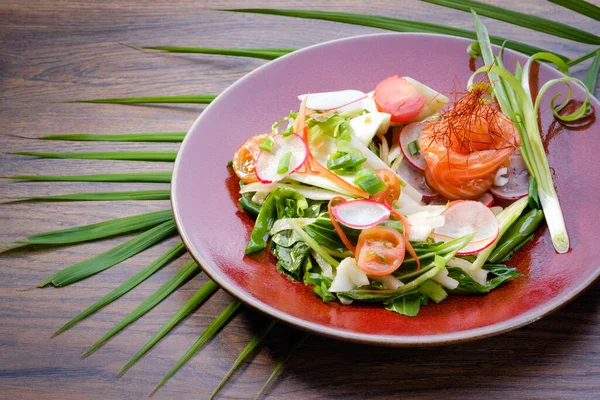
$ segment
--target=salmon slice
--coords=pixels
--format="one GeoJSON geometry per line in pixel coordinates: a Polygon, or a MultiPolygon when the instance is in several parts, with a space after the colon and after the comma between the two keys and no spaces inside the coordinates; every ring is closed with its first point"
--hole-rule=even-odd
{"type": "Polygon", "coordinates": [[[499,168],[508,163],[510,157],[520,145],[520,139],[517,131],[512,122],[493,105],[487,103],[478,92],[474,90],[455,103],[454,107],[446,112],[437,120],[430,123],[423,131],[419,141],[420,147],[426,161],[425,176],[428,184],[448,199],[476,199],[490,189],[499,168]]]}

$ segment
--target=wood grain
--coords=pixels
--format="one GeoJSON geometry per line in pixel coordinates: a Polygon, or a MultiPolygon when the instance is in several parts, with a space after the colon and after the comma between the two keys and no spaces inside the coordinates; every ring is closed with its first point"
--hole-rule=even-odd
{"type": "MultiPolygon", "coordinates": [[[[326,22],[212,11],[219,8],[250,7],[307,8],[377,14],[441,23],[472,29],[469,15],[416,1],[257,1],[61,1],[0,1],[0,6],[0,176],[16,174],[73,174],[171,170],[170,163],[114,162],[76,160],[39,160],[4,154],[16,150],[49,151],[136,149],[177,149],[176,144],[155,144],[40,142],[28,139],[56,133],[118,133],[187,130],[204,106],[121,106],[60,103],[77,98],[217,93],[264,62],[245,58],[165,54],[137,51],[123,45],[171,45],[213,47],[300,47],[328,40],[373,32],[380,30],[326,22]]],[[[32,289],[35,283],[61,268],[104,251],[127,237],[55,249],[16,250],[0,255],[0,399],[119,399],[144,397],[231,299],[224,292],[219,292],[119,380],[113,375],[207,279],[201,274],[86,360],[80,354],[160,285],[189,258],[184,255],[124,297],[51,341],[50,334],[74,315],[158,257],[178,240],[169,240],[94,277],[62,289],[32,289]]],[[[600,286],[596,284],[573,302],[545,319],[504,335],[467,344],[435,348],[390,349],[355,345],[312,336],[291,360],[266,396],[275,399],[367,398],[526,399],[597,399],[600,389],[600,286]]],[[[2,205],[0,244],[35,233],[167,208],[168,201],[18,204],[2,205]]],[[[160,399],[207,398],[252,335],[265,322],[261,316],[245,309],[154,396],[160,399]]],[[[279,325],[249,366],[244,366],[222,391],[221,398],[252,399],[298,332],[279,325]]],[[[1,199],[71,192],[168,188],[162,184],[28,183],[0,180],[1,199]]],[[[593,49],[589,47],[495,21],[487,22],[491,32],[575,57],[593,49]]],[[[600,23],[543,1],[493,1],[493,3],[564,22],[599,35],[600,23]]],[[[575,68],[575,76],[584,77],[586,64],[575,68]]]]}

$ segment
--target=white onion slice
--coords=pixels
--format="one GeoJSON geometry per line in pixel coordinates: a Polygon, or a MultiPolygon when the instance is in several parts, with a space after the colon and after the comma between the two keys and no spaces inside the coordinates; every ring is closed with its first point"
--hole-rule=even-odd
{"type": "Polygon", "coordinates": [[[280,135],[273,136],[275,142],[271,151],[269,152],[261,150],[257,159],[255,169],[257,177],[261,183],[266,184],[278,181],[299,169],[304,163],[308,154],[308,149],[307,145],[299,135],[293,134],[287,137],[280,135]],[[281,174],[277,172],[280,160],[286,153],[291,153],[291,156],[287,172],[281,174]]]}
{"type": "Polygon", "coordinates": [[[344,90],[340,91],[305,94],[297,97],[302,102],[307,95],[306,107],[312,110],[322,110],[324,111],[337,109],[350,104],[361,100],[367,96],[365,93],[357,90],[344,90]]]}
{"type": "Polygon", "coordinates": [[[329,289],[330,292],[345,292],[351,290],[355,287],[369,285],[369,280],[365,272],[358,267],[354,258],[348,257],[341,261],[337,268],[335,277],[329,289]]]}
{"type": "Polygon", "coordinates": [[[370,200],[354,200],[340,203],[333,207],[333,214],[336,219],[343,224],[350,227],[360,229],[365,229],[376,225],[388,219],[391,211],[386,205],[370,200]]]}
{"type": "Polygon", "coordinates": [[[434,229],[433,235],[437,240],[444,241],[455,239],[470,234],[475,233],[474,239],[462,249],[455,254],[461,255],[472,254],[480,252],[492,244],[496,239],[499,233],[499,227],[497,219],[493,212],[485,205],[477,201],[465,200],[453,202],[442,214],[445,218],[444,225],[434,229]]]}

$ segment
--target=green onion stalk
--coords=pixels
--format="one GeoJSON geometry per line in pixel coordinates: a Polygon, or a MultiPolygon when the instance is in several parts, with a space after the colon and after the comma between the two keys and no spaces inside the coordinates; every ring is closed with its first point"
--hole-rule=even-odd
{"type": "Polygon", "coordinates": [[[589,92],[586,88],[586,98],[582,106],[569,115],[558,114],[568,103],[572,96],[572,89],[569,83],[574,81],[584,87],[581,81],[575,78],[567,77],[550,80],[542,86],[534,103],[528,89],[529,85],[528,74],[529,66],[534,59],[554,62],[564,72],[566,65],[550,55],[542,53],[533,56],[524,69],[521,80],[501,66],[503,62],[494,56],[486,27],[479,19],[476,13],[472,11],[480,48],[485,65],[477,70],[471,77],[469,81],[469,86],[473,85],[474,77],[485,72],[494,87],[494,94],[504,114],[511,119],[518,131],[521,139],[520,151],[528,171],[536,179],[538,195],[555,249],[560,253],[566,253],[569,248],[569,240],[561,207],[553,182],[548,162],[539,129],[537,117],[542,96],[550,87],[558,83],[566,83],[568,87],[568,95],[566,101],[559,105],[555,105],[556,95],[551,99],[551,106],[554,116],[562,120],[569,121],[578,119],[585,115],[589,102],[589,92]]]}

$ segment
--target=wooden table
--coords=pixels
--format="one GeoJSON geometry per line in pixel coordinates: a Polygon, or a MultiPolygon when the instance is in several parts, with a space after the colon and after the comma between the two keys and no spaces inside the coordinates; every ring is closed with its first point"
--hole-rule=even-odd
{"type": "MultiPolygon", "coordinates": [[[[0,175],[29,174],[81,174],[132,171],[169,171],[170,163],[118,162],[34,159],[4,154],[16,150],[54,151],[148,149],[177,149],[172,143],[155,145],[34,141],[29,138],[56,133],[119,133],[187,130],[204,107],[195,105],[120,106],[60,103],[69,99],[155,95],[217,93],[264,62],[257,59],[140,52],[124,45],[181,45],[209,47],[300,47],[341,37],[380,32],[376,29],[327,22],[212,11],[217,8],[250,7],[308,8],[376,14],[441,23],[472,29],[468,14],[414,1],[316,1],[308,3],[279,1],[152,1],[0,1],[0,161],[0,175]]],[[[165,281],[189,256],[171,264],[126,296],[57,338],[49,339],[55,329],[171,247],[177,240],[171,239],[99,275],[63,289],[32,289],[38,281],[66,266],[104,251],[123,241],[123,237],[81,245],[47,249],[13,250],[0,257],[0,398],[91,399],[136,398],[144,397],[232,298],[221,291],[169,335],[120,380],[113,375],[207,279],[201,274],[86,360],[79,357],[83,351],[165,281]]],[[[596,284],[576,300],[550,316],[521,329],[489,339],[448,347],[391,349],[355,345],[312,336],[286,366],[281,376],[268,392],[267,398],[378,398],[597,399],[600,393],[600,285],[596,284]]],[[[2,205],[0,242],[6,243],[35,233],[168,208],[166,200],[141,202],[21,203],[2,205]]],[[[264,318],[245,309],[156,394],[156,398],[207,398],[264,318]]],[[[288,348],[295,331],[282,325],[268,338],[260,353],[237,373],[221,393],[222,398],[252,398],[288,348]]],[[[19,183],[0,180],[2,199],[48,194],[97,191],[167,188],[166,184],[19,183]]],[[[487,22],[493,34],[521,40],[575,57],[593,48],[495,21],[487,22]]],[[[562,21],[600,35],[598,22],[541,0],[525,1],[510,0],[493,3],[562,21]]],[[[577,77],[585,75],[584,64],[574,69],[577,77]]]]}

